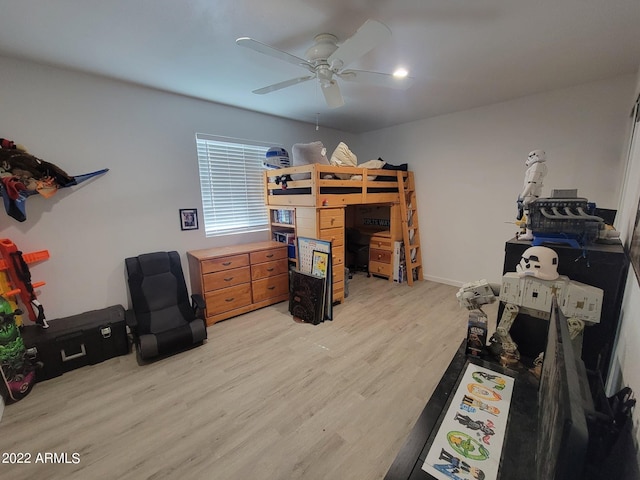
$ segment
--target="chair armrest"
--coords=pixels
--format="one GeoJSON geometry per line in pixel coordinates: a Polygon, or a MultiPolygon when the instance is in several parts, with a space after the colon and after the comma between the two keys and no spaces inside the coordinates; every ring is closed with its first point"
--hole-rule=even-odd
{"type": "Polygon", "coordinates": [[[134,336],[137,335],[137,319],[134,311],[132,310],[126,310],[125,313],[125,321],[130,330],[134,336]]]}
{"type": "Polygon", "coordinates": [[[192,301],[192,305],[196,318],[204,319],[204,313],[206,306],[205,300],[201,294],[192,294],[191,297],[192,301]]]}

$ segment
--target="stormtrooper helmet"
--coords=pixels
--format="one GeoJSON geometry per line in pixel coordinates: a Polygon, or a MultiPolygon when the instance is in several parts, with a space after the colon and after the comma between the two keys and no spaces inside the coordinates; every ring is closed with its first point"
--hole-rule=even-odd
{"type": "Polygon", "coordinates": [[[556,280],[559,276],[557,270],[558,260],[558,256],[556,252],[550,248],[541,246],[533,246],[524,251],[520,262],[516,267],[516,272],[521,276],[532,276],[544,280],[556,280]]]}
{"type": "Polygon", "coordinates": [[[546,161],[546,153],[542,150],[537,150],[531,151],[528,155],[526,162],[525,161],[526,166],[530,166],[538,162],[542,162],[546,161]]]}

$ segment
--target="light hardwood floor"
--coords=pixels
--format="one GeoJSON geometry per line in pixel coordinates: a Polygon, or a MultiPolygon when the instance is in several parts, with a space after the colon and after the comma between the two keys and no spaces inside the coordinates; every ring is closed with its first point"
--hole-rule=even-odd
{"type": "Polygon", "coordinates": [[[285,302],[212,325],[206,345],[148,365],[138,366],[134,353],[66,373],[62,376],[38,384],[24,400],[6,407],[0,427],[0,452],[30,452],[31,465],[0,464],[0,479],[208,479],[231,480],[260,479],[343,479],[366,480],[383,478],[465,335],[467,313],[458,307],[455,297],[457,288],[427,281],[418,282],[411,287],[360,274],[354,275],[346,303],[334,307],[335,319],[316,326],[293,322],[285,302]],[[78,464],[35,464],[38,453],[78,454],[78,464]]]}

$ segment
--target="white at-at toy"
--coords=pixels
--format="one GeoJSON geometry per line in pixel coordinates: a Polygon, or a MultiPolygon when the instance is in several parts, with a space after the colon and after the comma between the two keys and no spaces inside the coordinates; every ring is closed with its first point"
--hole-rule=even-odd
{"type": "Polygon", "coordinates": [[[585,322],[592,324],[599,323],[601,314],[603,293],[602,289],[571,280],[566,276],[562,276],[557,273],[558,257],[555,251],[547,247],[535,246],[526,249],[515,271],[504,274],[499,292],[485,280],[464,284],[456,295],[460,306],[472,310],[476,309],[482,311],[481,306],[496,301],[492,294],[499,295],[500,301],[504,302],[505,307],[495,333],[491,338],[491,349],[493,353],[500,354],[506,362],[519,360],[520,356],[515,343],[509,333],[518,313],[522,312],[538,318],[549,319],[553,297],[556,297],[560,309],[567,318],[573,338],[583,330],[585,322]]]}
{"type": "Polygon", "coordinates": [[[525,163],[527,167],[525,174],[523,189],[519,195],[517,201],[519,214],[518,212],[517,220],[521,220],[525,215],[527,219],[526,233],[518,235],[518,238],[524,240],[533,240],[533,235],[529,222],[529,204],[539,198],[542,192],[543,180],[547,173],[546,158],[546,153],[542,150],[538,149],[530,152],[525,163]]]}
{"type": "Polygon", "coordinates": [[[463,284],[462,286],[456,294],[456,297],[460,306],[469,310],[478,310],[482,311],[481,305],[494,303],[496,300],[496,295],[499,295],[499,288],[496,289],[490,285],[486,279],[463,284]]]}

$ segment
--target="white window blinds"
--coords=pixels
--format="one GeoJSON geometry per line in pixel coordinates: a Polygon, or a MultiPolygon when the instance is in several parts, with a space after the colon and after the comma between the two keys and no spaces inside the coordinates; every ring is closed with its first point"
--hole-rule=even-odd
{"type": "Polygon", "coordinates": [[[262,144],[196,133],[196,138],[205,231],[206,236],[214,236],[262,230],[268,229],[268,216],[264,197],[263,176],[265,155],[269,147],[262,144]]]}

